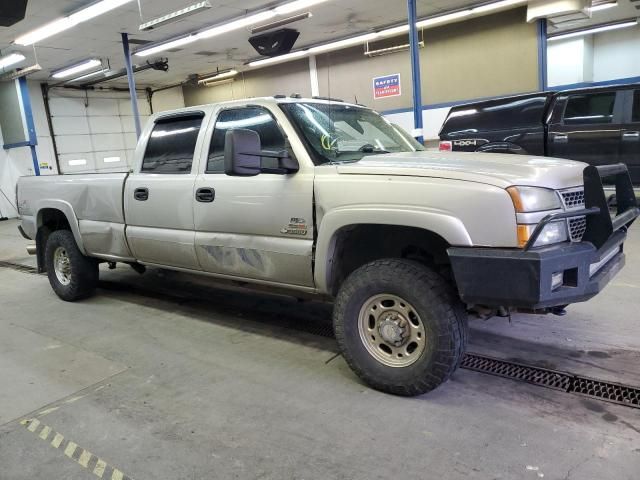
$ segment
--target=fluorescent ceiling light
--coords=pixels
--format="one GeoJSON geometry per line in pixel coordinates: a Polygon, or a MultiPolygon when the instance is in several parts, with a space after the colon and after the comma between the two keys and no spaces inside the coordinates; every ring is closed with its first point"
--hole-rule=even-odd
{"type": "Polygon", "coordinates": [[[202,1],[173,12],[144,23],[139,26],[139,30],[144,31],[151,30],[167,24],[198,13],[199,13],[212,7],[209,1],[202,1]]]}
{"type": "Polygon", "coordinates": [[[14,65],[23,61],[27,58],[21,53],[13,53],[1,58],[0,59],[0,68],[4,69],[9,66],[14,65]]]}
{"type": "Polygon", "coordinates": [[[173,49],[196,41],[197,39],[195,35],[191,35],[189,36],[180,38],[158,45],[153,46],[149,48],[140,50],[134,53],[137,56],[148,56],[160,52],[173,49]]]}
{"type": "Polygon", "coordinates": [[[400,34],[407,33],[409,30],[409,25],[403,25],[395,27],[394,27],[383,30],[379,32],[378,33],[379,36],[384,37],[400,35],[400,34]]]}
{"type": "Polygon", "coordinates": [[[66,78],[72,76],[76,74],[96,67],[102,64],[100,60],[96,59],[90,59],[83,62],[67,68],[62,69],[52,73],[52,77],[58,79],[66,78]]]}
{"type": "Polygon", "coordinates": [[[228,71],[212,75],[207,76],[198,80],[198,84],[206,84],[210,82],[214,82],[220,80],[235,77],[238,73],[238,71],[234,69],[228,71]]]}
{"type": "Polygon", "coordinates": [[[591,12],[600,11],[604,10],[618,6],[618,2],[616,1],[612,1],[614,2],[604,3],[593,6],[590,8],[591,12]]]}
{"type": "Polygon", "coordinates": [[[204,30],[195,35],[199,39],[206,39],[236,30],[257,23],[268,20],[276,16],[275,10],[269,10],[242,18],[204,30]]]}
{"type": "Polygon", "coordinates": [[[619,29],[631,27],[638,25],[638,19],[623,22],[593,27],[581,30],[558,34],[548,37],[548,41],[554,41],[597,33],[606,31],[619,29]]]}
{"type": "Polygon", "coordinates": [[[273,64],[284,62],[294,59],[303,57],[307,55],[309,51],[301,50],[295,52],[265,59],[253,61],[248,64],[251,67],[258,67],[273,64]]]}
{"type": "Polygon", "coordinates": [[[274,9],[276,14],[280,15],[292,13],[296,11],[308,8],[317,4],[324,2],[328,0],[297,0],[292,2],[279,6],[274,9]]]}
{"type": "Polygon", "coordinates": [[[370,33],[330,43],[313,47],[308,50],[311,54],[321,53],[325,52],[339,49],[365,42],[370,41],[378,37],[378,33],[370,33]]]}
{"type": "Polygon", "coordinates": [[[14,80],[19,78],[24,77],[42,70],[42,67],[38,64],[33,64],[33,65],[19,69],[0,75],[0,79],[5,81],[14,80]]]}
{"type": "Polygon", "coordinates": [[[107,73],[110,69],[108,68],[103,68],[103,69],[80,76],[72,79],[67,82],[70,83],[79,81],[84,80],[88,78],[91,78],[97,75],[107,73]]]}
{"type": "Polygon", "coordinates": [[[60,18],[49,23],[17,38],[14,43],[25,46],[31,45],[39,42],[44,39],[48,38],[73,27],[79,23],[89,20],[131,1],[133,0],[102,0],[76,12],[66,17],[60,18]]]}
{"type": "Polygon", "coordinates": [[[472,10],[463,10],[455,12],[425,19],[416,23],[416,27],[420,28],[427,27],[455,20],[469,16],[472,14],[472,10]]]}
{"type": "Polygon", "coordinates": [[[470,9],[472,14],[482,13],[492,11],[499,9],[504,8],[515,6],[526,3],[526,0],[504,0],[482,5],[477,7],[473,7],[470,9]]]}
{"type": "Polygon", "coordinates": [[[77,23],[85,22],[132,1],[133,0],[103,0],[93,4],[74,13],[68,16],[77,23]]]}
{"type": "Polygon", "coordinates": [[[297,14],[293,16],[273,21],[269,23],[256,26],[251,28],[251,33],[256,34],[261,33],[296,22],[307,19],[311,18],[313,16],[311,12],[307,12],[305,13],[297,14]]]}

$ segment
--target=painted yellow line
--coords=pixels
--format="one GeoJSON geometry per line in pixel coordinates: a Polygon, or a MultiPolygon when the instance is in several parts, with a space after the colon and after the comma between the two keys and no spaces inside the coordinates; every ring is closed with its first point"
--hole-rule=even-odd
{"type": "Polygon", "coordinates": [[[40,424],[40,421],[36,419],[32,419],[31,421],[30,419],[29,426],[26,428],[30,431],[34,433],[40,424]]]}
{"type": "Polygon", "coordinates": [[[43,416],[53,412],[59,409],[59,407],[51,407],[53,408],[46,409],[38,413],[38,416],[43,416]]]}
{"type": "Polygon", "coordinates": [[[107,466],[106,462],[103,461],[105,460],[99,459],[98,460],[95,467],[93,471],[94,474],[100,478],[102,478],[102,477],[107,466]]]}
{"type": "MultiPolygon", "coordinates": [[[[91,452],[80,447],[74,441],[69,441],[64,450],[64,455],[75,461],[76,463],[87,469],[95,456],[96,462],[95,466],[91,472],[98,477],[103,478],[107,468],[111,468],[111,475],[109,480],[131,480],[131,478],[125,475],[122,471],[110,466],[103,460],[91,453],[91,452]],[[80,454],[77,459],[73,458],[78,450],[80,454]]],[[[55,431],[49,426],[43,424],[37,419],[32,418],[20,420],[20,424],[43,440],[48,440],[52,433],[54,434],[50,444],[54,448],[59,449],[63,443],[65,439],[63,435],[55,431]],[[42,428],[38,434],[38,429],[42,424],[42,428]]]]}
{"type": "Polygon", "coordinates": [[[41,432],[39,436],[42,440],[47,440],[48,437],[52,430],[51,427],[45,425],[41,432]]]}
{"type": "Polygon", "coordinates": [[[71,441],[70,441],[66,448],[64,452],[65,455],[71,458],[78,446],[77,444],[71,441]]]}
{"type": "Polygon", "coordinates": [[[86,450],[83,450],[77,462],[85,468],[87,468],[90,460],[92,456],[92,454],[86,450]]]}
{"type": "Polygon", "coordinates": [[[56,434],[51,442],[51,444],[55,449],[59,448],[61,444],[64,439],[64,436],[56,432],[56,434]]]}

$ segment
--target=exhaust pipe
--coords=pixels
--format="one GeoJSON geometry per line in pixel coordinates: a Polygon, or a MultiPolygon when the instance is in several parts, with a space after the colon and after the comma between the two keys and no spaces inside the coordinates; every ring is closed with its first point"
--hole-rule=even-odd
{"type": "Polygon", "coordinates": [[[37,249],[36,245],[28,245],[26,249],[27,249],[27,253],[30,255],[36,255],[37,253],[37,249]]]}

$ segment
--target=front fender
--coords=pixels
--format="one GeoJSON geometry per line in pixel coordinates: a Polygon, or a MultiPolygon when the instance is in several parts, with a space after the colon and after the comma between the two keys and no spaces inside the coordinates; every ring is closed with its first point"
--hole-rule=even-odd
{"type": "Polygon", "coordinates": [[[35,213],[37,232],[43,224],[42,216],[45,209],[51,209],[60,211],[65,216],[73,234],[77,245],[82,254],[86,255],[83,241],[80,232],[78,220],[74,210],[71,204],[63,200],[51,199],[44,199],[37,202],[35,209],[35,213]]]}
{"type": "Polygon", "coordinates": [[[336,209],[324,215],[320,223],[316,248],[314,278],[317,289],[323,293],[329,293],[329,278],[334,258],[334,251],[337,234],[343,228],[354,225],[365,224],[392,225],[424,229],[441,236],[451,245],[462,246],[472,246],[472,240],[463,223],[458,219],[449,215],[421,209],[405,209],[379,206],[367,207],[348,207],[336,209]]]}

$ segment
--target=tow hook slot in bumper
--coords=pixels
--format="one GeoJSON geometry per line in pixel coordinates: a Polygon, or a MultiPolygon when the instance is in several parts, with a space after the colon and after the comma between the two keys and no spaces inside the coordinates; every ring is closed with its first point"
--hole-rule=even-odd
{"type": "Polygon", "coordinates": [[[591,165],[584,170],[585,194],[585,208],[548,216],[538,225],[524,249],[451,247],[448,252],[460,296],[466,303],[490,306],[503,306],[535,310],[546,309],[588,300],[600,292],[625,264],[624,245],[627,230],[640,214],[637,202],[627,167],[623,164],[596,167],[591,165]],[[584,215],[587,219],[587,227],[582,242],[566,242],[542,247],[532,248],[545,225],[551,221],[584,215]],[[601,179],[614,176],[618,201],[616,216],[612,219],[601,179]]]}

